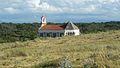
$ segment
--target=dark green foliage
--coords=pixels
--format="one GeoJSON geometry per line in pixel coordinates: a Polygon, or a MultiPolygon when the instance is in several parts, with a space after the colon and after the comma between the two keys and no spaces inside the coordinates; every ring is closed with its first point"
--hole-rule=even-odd
{"type": "MultiPolygon", "coordinates": [[[[20,24],[6,23],[0,23],[0,43],[10,42],[21,41],[32,40],[36,38],[37,37],[38,29],[40,26],[40,24],[38,23],[26,23],[20,24]]],[[[94,33],[104,31],[104,32],[110,30],[119,30],[120,28],[120,22],[110,21],[112,22],[108,22],[94,23],[96,22],[90,23],[76,23],[76,25],[80,28],[80,32],[83,33],[94,33]]],[[[53,23],[56,24],[64,24],[62,23],[53,23]]],[[[48,24],[54,24],[50,22],[49,22],[48,24]]]]}
{"type": "Polygon", "coordinates": [[[76,23],[76,24],[80,29],[81,33],[94,33],[104,31],[104,32],[110,30],[119,30],[120,28],[120,22],[115,21],[117,22],[113,21],[110,21],[112,22],[107,22],[95,23],[96,22],[90,23],[76,23]]]}
{"type": "Polygon", "coordinates": [[[20,24],[6,23],[1,23],[0,26],[0,43],[10,42],[19,41],[33,40],[34,39],[37,37],[37,33],[38,27],[41,26],[37,23],[31,24],[29,23],[25,24],[27,23],[20,24]]]}

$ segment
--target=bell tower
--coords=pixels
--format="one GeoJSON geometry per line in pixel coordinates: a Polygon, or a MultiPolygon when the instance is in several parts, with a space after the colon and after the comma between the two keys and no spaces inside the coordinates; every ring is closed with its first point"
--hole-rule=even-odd
{"type": "Polygon", "coordinates": [[[41,27],[45,26],[47,24],[46,19],[45,15],[44,17],[43,15],[41,18],[41,27]]]}

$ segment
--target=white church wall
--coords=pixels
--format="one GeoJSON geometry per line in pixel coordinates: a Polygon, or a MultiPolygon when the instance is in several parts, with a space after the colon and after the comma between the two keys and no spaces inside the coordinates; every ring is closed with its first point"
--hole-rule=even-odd
{"type": "Polygon", "coordinates": [[[80,33],[79,29],[75,29],[77,30],[65,30],[65,35],[68,35],[68,33],[73,33],[73,31],[75,36],[80,35],[80,33]]]}

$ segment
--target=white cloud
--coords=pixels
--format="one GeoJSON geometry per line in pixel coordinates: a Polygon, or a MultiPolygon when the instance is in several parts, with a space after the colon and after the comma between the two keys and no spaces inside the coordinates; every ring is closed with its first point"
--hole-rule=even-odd
{"type": "Polygon", "coordinates": [[[0,9],[0,13],[5,14],[14,14],[19,13],[19,10],[12,7],[8,7],[6,8],[2,8],[0,9]]]}
{"type": "Polygon", "coordinates": [[[11,7],[7,7],[9,8],[5,8],[2,10],[11,14],[19,12],[17,10],[11,7]]]}
{"type": "Polygon", "coordinates": [[[103,4],[112,3],[117,1],[119,0],[99,0],[100,3],[105,3],[103,4]]]}
{"type": "Polygon", "coordinates": [[[41,0],[26,0],[26,4],[30,7],[34,7],[33,8],[39,7],[39,3],[41,3],[41,0]]]}
{"type": "Polygon", "coordinates": [[[0,11],[2,12],[3,10],[8,12],[9,13],[17,13],[19,12],[24,13],[28,12],[37,13],[45,13],[43,12],[48,13],[82,13],[80,14],[85,13],[102,13],[112,11],[110,12],[118,11],[120,10],[119,6],[120,7],[119,3],[120,5],[120,0],[6,0],[8,1],[4,0],[0,0],[0,9],[1,7],[0,11]],[[112,9],[113,8],[115,9],[112,9]],[[99,12],[100,11],[102,12],[99,12]]]}
{"type": "Polygon", "coordinates": [[[42,3],[34,9],[36,9],[36,11],[40,12],[38,11],[47,12],[55,12],[59,11],[59,8],[57,8],[54,6],[50,5],[46,2],[44,2],[42,3]]]}

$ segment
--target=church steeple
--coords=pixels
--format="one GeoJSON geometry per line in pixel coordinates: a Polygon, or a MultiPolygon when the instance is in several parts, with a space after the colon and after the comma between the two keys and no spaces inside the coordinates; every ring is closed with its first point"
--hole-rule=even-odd
{"type": "Polygon", "coordinates": [[[41,27],[45,26],[47,24],[46,19],[45,15],[44,17],[43,15],[41,18],[41,27]]]}

